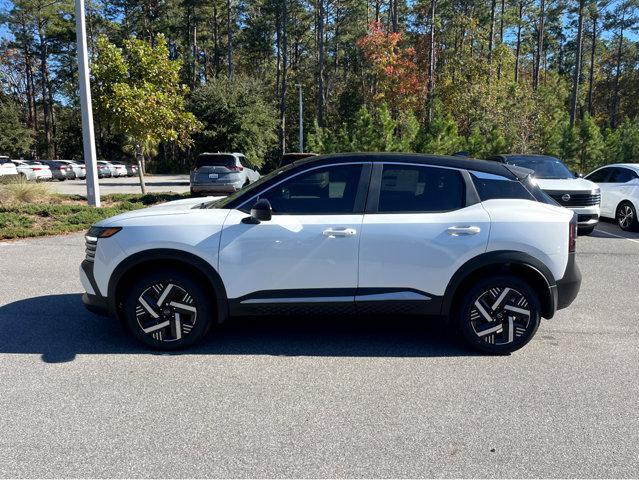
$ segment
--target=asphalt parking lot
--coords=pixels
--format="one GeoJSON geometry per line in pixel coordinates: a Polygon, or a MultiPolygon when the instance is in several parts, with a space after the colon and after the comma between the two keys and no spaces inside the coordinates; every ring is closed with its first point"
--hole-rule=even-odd
{"type": "MultiPolygon", "coordinates": [[[[181,193],[189,191],[189,175],[167,175],[157,174],[155,175],[146,175],[145,182],[147,192],[170,192],[181,193]]],[[[122,193],[141,193],[138,176],[126,177],[107,178],[99,179],[101,194],[122,193]]],[[[85,180],[75,179],[77,180],[52,181],[48,183],[53,191],[65,194],[76,194],[86,196],[87,193],[85,180]]]]}
{"type": "Polygon", "coordinates": [[[510,356],[492,357],[470,354],[437,325],[392,318],[385,321],[334,319],[324,322],[305,319],[236,321],[220,328],[201,346],[180,354],[159,354],[140,347],[114,322],[90,314],[81,306],[77,268],[84,254],[82,235],[77,235],[0,243],[0,476],[5,477],[434,477],[639,477],[639,234],[626,234],[610,224],[602,224],[593,235],[578,240],[578,261],[584,276],[581,292],[572,307],[543,322],[532,344],[510,356]]]}

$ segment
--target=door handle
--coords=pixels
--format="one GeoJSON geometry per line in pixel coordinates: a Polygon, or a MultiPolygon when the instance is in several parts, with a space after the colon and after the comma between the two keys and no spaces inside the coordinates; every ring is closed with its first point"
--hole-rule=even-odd
{"type": "Polygon", "coordinates": [[[352,228],[339,228],[341,229],[333,228],[329,228],[323,231],[323,235],[330,238],[339,237],[346,237],[355,236],[357,232],[352,228]]]}
{"type": "Polygon", "coordinates": [[[447,229],[447,233],[452,236],[462,236],[475,235],[481,232],[480,227],[474,226],[452,226],[447,229]]]}

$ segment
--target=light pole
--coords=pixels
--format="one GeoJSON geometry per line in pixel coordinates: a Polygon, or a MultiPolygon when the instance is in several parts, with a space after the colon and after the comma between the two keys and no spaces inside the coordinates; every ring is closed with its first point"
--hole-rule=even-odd
{"type": "Polygon", "coordinates": [[[76,29],[77,41],[77,55],[79,71],[80,99],[83,137],[83,147],[86,170],[87,199],[90,206],[100,207],[100,197],[97,170],[97,162],[95,146],[89,73],[89,69],[86,36],[85,13],[84,0],[75,0],[76,29]]]}
{"type": "Polygon", "coordinates": [[[302,85],[298,83],[295,85],[299,90],[299,151],[304,153],[303,140],[303,106],[302,85]]]}

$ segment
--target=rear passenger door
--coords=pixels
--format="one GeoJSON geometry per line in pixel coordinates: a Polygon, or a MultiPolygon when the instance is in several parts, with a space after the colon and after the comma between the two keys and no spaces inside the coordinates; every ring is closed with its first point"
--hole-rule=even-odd
{"type": "Polygon", "coordinates": [[[359,259],[359,280],[356,300],[361,308],[382,301],[394,301],[404,309],[408,302],[426,313],[438,313],[440,304],[449,280],[456,270],[469,259],[484,252],[488,242],[490,218],[479,202],[467,202],[467,190],[464,175],[469,175],[455,169],[403,163],[375,164],[366,210],[362,224],[359,259]]]}

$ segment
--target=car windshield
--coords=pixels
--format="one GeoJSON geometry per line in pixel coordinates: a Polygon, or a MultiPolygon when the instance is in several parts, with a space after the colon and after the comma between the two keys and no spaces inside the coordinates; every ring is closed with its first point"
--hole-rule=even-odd
{"type": "Polygon", "coordinates": [[[571,179],[575,178],[572,172],[560,160],[553,157],[507,157],[506,163],[526,168],[535,171],[535,177],[541,179],[571,179]]]}
{"type": "Polygon", "coordinates": [[[265,183],[295,166],[295,164],[291,164],[275,170],[266,175],[259,178],[259,179],[245,187],[223,198],[202,204],[201,208],[225,208],[226,205],[240,196],[252,191],[258,188],[265,183]]]}
{"type": "Polygon", "coordinates": [[[202,154],[196,159],[195,166],[196,169],[201,167],[210,166],[234,166],[236,158],[232,155],[210,154],[202,154]]]}

